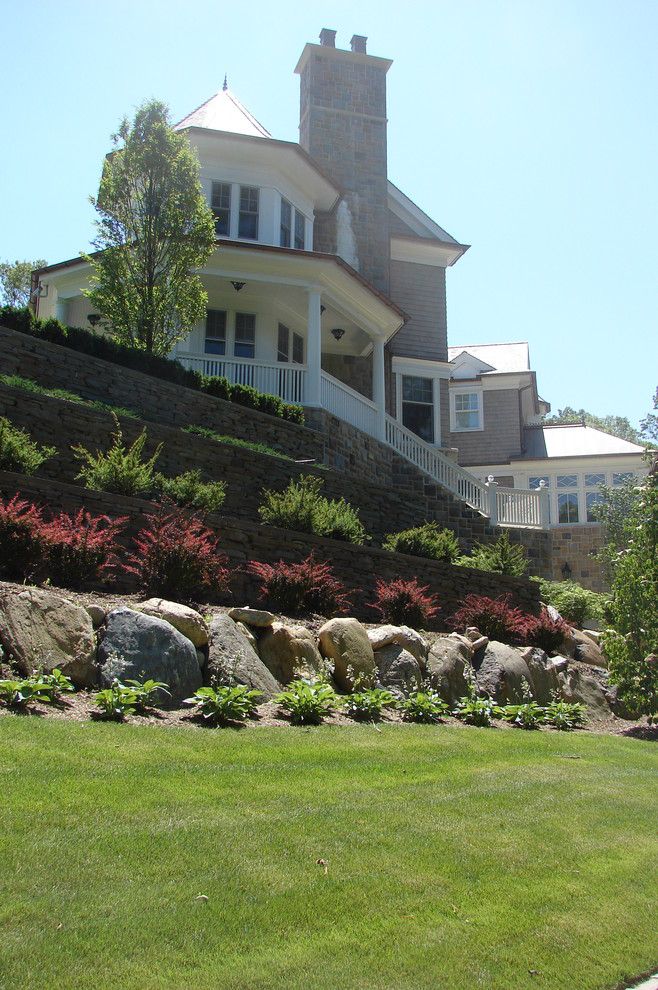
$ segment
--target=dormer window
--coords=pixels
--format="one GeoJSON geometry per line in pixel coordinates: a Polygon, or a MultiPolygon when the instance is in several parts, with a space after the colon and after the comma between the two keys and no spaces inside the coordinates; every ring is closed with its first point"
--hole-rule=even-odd
{"type": "Polygon", "coordinates": [[[238,237],[247,239],[258,240],[259,191],[258,187],[246,186],[240,186],[240,205],[239,214],[238,237]]]}
{"type": "Polygon", "coordinates": [[[216,236],[230,237],[231,188],[231,184],[222,182],[212,182],[211,207],[215,217],[215,226],[216,236]]]}

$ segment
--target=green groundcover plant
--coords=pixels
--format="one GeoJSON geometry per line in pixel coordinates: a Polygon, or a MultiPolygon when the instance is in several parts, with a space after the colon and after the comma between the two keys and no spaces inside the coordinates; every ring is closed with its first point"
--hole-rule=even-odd
{"type": "Polygon", "coordinates": [[[26,430],[21,429],[13,424],[7,417],[0,417],[0,470],[20,473],[28,475],[34,475],[46,460],[50,459],[57,453],[56,448],[37,444],[26,430]]]}
{"type": "Polygon", "coordinates": [[[449,563],[456,561],[460,552],[459,543],[454,533],[448,529],[441,529],[436,522],[432,521],[412,528],[387,535],[382,545],[384,549],[392,551],[449,563]]]}

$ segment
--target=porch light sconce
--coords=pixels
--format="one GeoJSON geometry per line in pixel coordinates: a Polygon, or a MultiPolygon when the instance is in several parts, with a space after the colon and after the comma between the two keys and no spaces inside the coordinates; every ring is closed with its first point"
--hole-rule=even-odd
{"type": "Polygon", "coordinates": [[[344,335],[345,329],[336,327],[331,330],[331,334],[338,343],[344,335]]]}
{"type": "Polygon", "coordinates": [[[95,313],[91,313],[87,315],[87,319],[92,328],[95,328],[101,320],[101,316],[95,313]]]}
{"type": "Polygon", "coordinates": [[[570,579],[572,575],[572,570],[568,562],[565,561],[561,568],[562,578],[566,581],[570,579]]]}
{"type": "Polygon", "coordinates": [[[236,292],[240,292],[243,287],[244,287],[246,283],[242,281],[233,281],[232,279],[231,283],[236,292]]]}

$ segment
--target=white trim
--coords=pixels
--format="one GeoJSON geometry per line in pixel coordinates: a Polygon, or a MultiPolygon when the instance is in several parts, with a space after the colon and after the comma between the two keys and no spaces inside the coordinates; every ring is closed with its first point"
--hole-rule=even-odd
{"type": "Polygon", "coordinates": [[[393,356],[392,361],[392,368],[395,373],[399,373],[446,380],[450,378],[450,365],[446,362],[438,362],[427,359],[393,356]]]}
{"type": "Polygon", "coordinates": [[[450,388],[450,433],[471,433],[484,431],[483,388],[479,385],[468,387],[450,388]],[[457,395],[470,395],[475,394],[478,400],[478,404],[479,422],[478,426],[466,428],[458,426],[455,402],[457,395]]]}
{"type": "Polygon", "coordinates": [[[428,238],[409,238],[392,235],[390,248],[391,261],[408,262],[445,268],[454,265],[464,252],[464,248],[458,244],[454,246],[428,238]]]}

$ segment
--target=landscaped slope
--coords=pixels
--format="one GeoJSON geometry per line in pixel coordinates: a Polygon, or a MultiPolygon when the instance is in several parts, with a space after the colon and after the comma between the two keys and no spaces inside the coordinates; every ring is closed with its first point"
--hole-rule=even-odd
{"type": "Polygon", "coordinates": [[[658,864],[655,810],[657,758],[655,744],[605,737],[399,726],[221,732],[44,722],[32,718],[4,717],[0,722],[0,765],[3,799],[0,803],[0,987],[14,990],[122,987],[126,990],[313,988],[410,989],[414,988],[604,990],[655,965],[658,922],[654,882],[658,864]]]}

